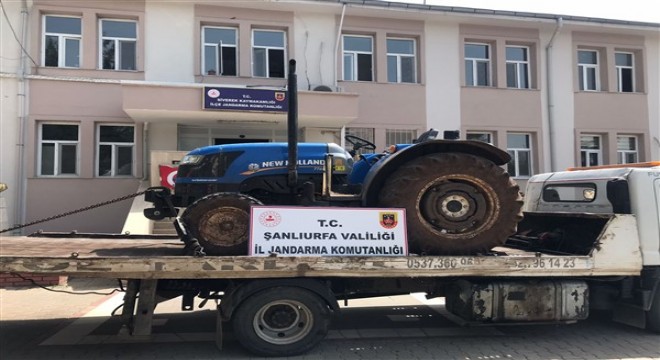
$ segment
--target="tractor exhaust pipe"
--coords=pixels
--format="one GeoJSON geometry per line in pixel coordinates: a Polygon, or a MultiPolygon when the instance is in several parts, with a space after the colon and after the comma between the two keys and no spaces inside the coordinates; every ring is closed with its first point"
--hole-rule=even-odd
{"type": "Polygon", "coordinates": [[[297,89],[296,60],[292,59],[289,61],[288,76],[288,82],[287,86],[288,94],[287,134],[288,136],[288,172],[287,185],[291,190],[292,194],[298,183],[297,163],[298,153],[298,112],[297,89]]]}

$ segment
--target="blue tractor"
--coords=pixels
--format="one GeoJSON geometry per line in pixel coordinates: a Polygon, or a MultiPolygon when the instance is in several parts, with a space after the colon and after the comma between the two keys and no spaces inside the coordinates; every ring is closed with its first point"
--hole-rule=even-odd
{"type": "Polygon", "coordinates": [[[255,143],[208,146],[192,150],[180,161],[173,195],[166,188],[154,188],[145,195],[146,200],[153,203],[155,207],[145,210],[145,216],[154,220],[177,216],[180,208],[186,208],[174,224],[185,242],[208,255],[247,255],[251,205],[264,205],[405,208],[410,252],[430,255],[453,254],[469,254],[486,251],[505,242],[509,235],[513,234],[522,216],[522,199],[517,185],[501,167],[511,160],[508,153],[489,144],[475,141],[436,139],[438,131],[430,130],[422,134],[413,144],[393,145],[383,152],[358,155],[360,149],[376,150],[374,143],[348,134],[344,139],[353,146],[351,152],[334,143],[298,143],[295,61],[289,63],[288,96],[288,143],[255,143]]]}

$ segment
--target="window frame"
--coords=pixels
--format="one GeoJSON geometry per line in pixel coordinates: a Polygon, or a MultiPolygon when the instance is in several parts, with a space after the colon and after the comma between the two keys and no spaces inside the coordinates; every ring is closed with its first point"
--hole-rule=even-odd
{"type": "Polygon", "coordinates": [[[37,168],[37,177],[76,177],[80,176],[80,143],[81,131],[79,123],[55,122],[40,122],[38,125],[37,168]],[[43,125],[58,125],[77,126],[77,140],[43,140],[43,125]],[[61,150],[61,145],[76,145],[75,166],[76,170],[74,174],[62,173],[59,153],[61,150]],[[43,174],[43,165],[42,161],[43,155],[43,143],[49,143],[54,144],[53,165],[53,174],[43,174]]]}
{"type": "Polygon", "coordinates": [[[201,33],[201,58],[202,60],[201,67],[203,75],[212,75],[206,73],[206,59],[205,52],[207,46],[213,46],[215,49],[216,64],[213,64],[219,69],[216,69],[216,75],[221,76],[238,76],[239,72],[239,30],[237,27],[223,26],[203,25],[201,33]],[[206,29],[214,29],[233,30],[234,34],[235,44],[225,44],[221,42],[216,44],[212,43],[206,41],[206,29]],[[222,48],[226,47],[231,47],[235,49],[236,74],[232,75],[224,75],[224,68],[222,58],[222,48]]]}
{"type": "Polygon", "coordinates": [[[530,47],[523,45],[505,45],[505,61],[507,84],[507,88],[520,89],[532,89],[531,71],[530,54],[530,47]],[[525,53],[526,60],[510,60],[506,57],[506,53],[509,48],[516,48],[523,49],[525,53]],[[512,87],[508,83],[508,64],[513,64],[515,68],[515,79],[516,85],[512,87]],[[521,67],[524,67],[524,71],[526,78],[527,82],[526,86],[521,85],[521,81],[520,76],[521,67]]]}
{"type": "MultiPolygon", "coordinates": [[[[390,57],[394,57],[396,60],[396,81],[392,81],[389,78],[389,71],[388,74],[388,83],[409,83],[414,84],[418,82],[417,77],[417,43],[416,39],[412,38],[400,37],[386,37],[386,49],[388,46],[388,40],[411,41],[412,43],[413,54],[395,53],[391,53],[387,51],[386,55],[389,66],[389,61],[390,57]],[[413,77],[413,81],[402,81],[402,58],[412,58],[413,62],[413,67],[412,71],[413,77]]],[[[372,53],[373,51],[373,41],[372,43],[372,53]]],[[[373,71],[373,65],[372,67],[372,73],[373,71]]],[[[373,60],[373,54],[372,57],[373,60]]]]}
{"type": "Polygon", "coordinates": [[[375,36],[370,35],[342,34],[342,81],[367,82],[374,82],[375,78],[374,73],[374,46],[375,36]],[[371,50],[369,52],[357,50],[346,50],[346,45],[345,41],[346,37],[361,38],[368,38],[370,41],[370,46],[371,50]],[[370,76],[370,80],[359,80],[359,61],[356,61],[360,55],[370,55],[371,59],[370,76]],[[351,69],[352,79],[346,79],[346,54],[352,55],[352,65],[351,69]]]}
{"type": "Polygon", "coordinates": [[[510,174],[511,177],[518,179],[527,179],[534,175],[534,170],[532,152],[533,145],[532,142],[533,138],[531,133],[507,132],[507,152],[513,152],[514,154],[511,160],[513,163],[515,174],[510,174]],[[510,146],[508,140],[508,135],[522,135],[526,136],[529,147],[527,148],[515,148],[510,146]],[[529,175],[520,175],[520,167],[519,154],[523,152],[527,152],[529,161],[529,175]]]}
{"type": "Polygon", "coordinates": [[[603,136],[596,134],[580,134],[580,163],[582,167],[596,166],[603,165],[603,136]],[[582,139],[586,137],[593,137],[598,139],[598,149],[587,149],[582,147],[582,139]],[[597,164],[589,164],[590,154],[597,154],[597,164]],[[586,163],[582,163],[582,159],[583,153],[586,163]]]}
{"type": "Polygon", "coordinates": [[[483,142],[482,140],[474,139],[469,139],[470,134],[471,135],[484,135],[488,136],[489,140],[487,143],[491,145],[494,145],[494,134],[493,132],[483,131],[469,131],[467,132],[466,133],[466,140],[478,141],[482,141],[483,142]]]}
{"type": "Polygon", "coordinates": [[[98,39],[99,53],[99,61],[98,66],[100,70],[123,71],[138,71],[138,45],[139,25],[137,20],[128,19],[106,18],[98,18],[98,24],[99,34],[98,39]],[[135,38],[116,37],[104,36],[103,33],[103,21],[109,21],[131,23],[135,23],[135,38]],[[133,42],[135,47],[135,57],[133,60],[135,65],[135,69],[121,69],[121,46],[122,42],[133,42]],[[106,40],[114,40],[114,68],[109,68],[107,69],[103,67],[104,56],[103,41],[106,40]]]}
{"type": "MultiPolygon", "coordinates": [[[[345,127],[345,135],[351,135],[356,136],[371,142],[375,144],[376,129],[367,127],[345,127]]],[[[375,153],[375,150],[364,148],[358,150],[356,155],[366,154],[371,153],[375,153]]],[[[342,142],[344,142],[344,150],[348,151],[352,150],[348,143],[343,140],[342,138],[342,142]]]]}
{"type": "Polygon", "coordinates": [[[136,132],[137,128],[135,125],[123,123],[100,123],[96,125],[95,140],[95,168],[94,172],[96,178],[131,178],[135,177],[136,169],[136,142],[137,134],[136,132]],[[125,142],[101,142],[100,138],[101,136],[101,127],[105,126],[124,127],[133,127],[133,140],[131,143],[125,142]],[[117,157],[117,148],[130,146],[132,155],[131,158],[131,173],[128,175],[118,175],[116,163],[117,157]],[[110,173],[109,175],[100,175],[100,166],[101,146],[111,146],[110,173]]]}
{"type": "Polygon", "coordinates": [[[587,92],[596,92],[600,91],[601,87],[600,74],[600,51],[593,49],[578,49],[577,57],[578,73],[579,90],[587,92]],[[596,64],[582,63],[580,62],[580,52],[588,52],[596,54],[596,64]],[[590,90],[587,85],[589,85],[588,76],[588,70],[594,70],[595,88],[590,90]]]}
{"type": "Polygon", "coordinates": [[[464,63],[471,62],[472,78],[471,83],[468,83],[468,70],[467,72],[468,67],[465,63],[465,74],[464,78],[466,86],[471,87],[493,87],[492,60],[492,44],[485,42],[478,42],[466,41],[463,46],[464,56],[464,63]],[[487,58],[474,58],[468,57],[465,50],[467,45],[474,45],[485,46],[487,50],[487,58]],[[477,63],[486,63],[487,65],[486,69],[487,73],[485,79],[486,77],[486,84],[482,85],[478,83],[478,70],[477,63]]]}
{"type": "Polygon", "coordinates": [[[621,93],[636,93],[636,85],[635,76],[636,78],[635,69],[635,53],[628,51],[615,51],[615,67],[617,75],[617,91],[621,93]],[[623,91],[622,86],[622,69],[631,69],[631,80],[630,78],[632,89],[631,91],[623,91]],[[631,59],[631,66],[623,65],[618,65],[616,62],[616,54],[621,54],[630,55],[631,59]]]}
{"type": "Polygon", "coordinates": [[[385,142],[387,146],[391,145],[402,144],[412,144],[414,140],[418,138],[417,129],[395,129],[385,128],[385,138],[386,142],[385,142]],[[409,141],[397,141],[396,138],[400,138],[402,137],[409,138],[409,141]],[[394,141],[390,141],[392,137],[394,141]]]}
{"type": "Polygon", "coordinates": [[[251,31],[251,62],[252,64],[251,69],[252,73],[252,77],[259,78],[273,78],[277,79],[286,78],[287,67],[287,31],[275,29],[253,28],[251,31]],[[283,42],[283,47],[267,46],[255,45],[255,32],[276,32],[282,34],[283,42]],[[273,49],[278,50],[283,50],[283,77],[277,77],[271,76],[270,71],[270,55],[269,50],[273,49]],[[255,59],[254,52],[255,48],[265,49],[266,51],[265,72],[266,76],[259,76],[255,75],[255,59]]]}
{"type": "Polygon", "coordinates": [[[83,54],[82,47],[83,43],[82,38],[82,17],[70,15],[44,14],[42,17],[42,28],[41,61],[43,67],[56,68],[65,68],[76,69],[80,68],[83,60],[83,54]],[[46,21],[47,17],[72,18],[80,19],[81,33],[78,35],[63,33],[52,33],[47,31],[46,21]],[[46,66],[46,38],[49,36],[57,36],[58,40],[58,66],[46,66]],[[66,66],[66,41],[74,39],[78,41],[78,66],[66,66]]]}
{"type": "Polygon", "coordinates": [[[639,137],[635,135],[617,135],[617,160],[618,164],[626,164],[635,163],[639,162],[639,137]],[[630,138],[634,139],[634,150],[620,149],[618,145],[620,138],[630,138]],[[631,162],[626,162],[626,154],[635,154],[635,160],[631,162]]]}

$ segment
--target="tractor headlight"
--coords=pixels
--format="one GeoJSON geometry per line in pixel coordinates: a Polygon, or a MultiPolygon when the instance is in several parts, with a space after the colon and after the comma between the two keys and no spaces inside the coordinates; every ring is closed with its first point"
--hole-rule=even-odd
{"type": "Polygon", "coordinates": [[[204,156],[202,155],[187,155],[183,157],[179,164],[181,165],[192,164],[196,164],[200,163],[204,156]]]}

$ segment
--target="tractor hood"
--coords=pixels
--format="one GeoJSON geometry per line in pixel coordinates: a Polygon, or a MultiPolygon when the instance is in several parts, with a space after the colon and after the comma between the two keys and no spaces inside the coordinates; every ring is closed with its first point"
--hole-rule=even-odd
{"type": "MultiPolygon", "coordinates": [[[[176,184],[197,183],[216,183],[237,184],[252,176],[259,176],[285,174],[287,170],[288,147],[287,143],[248,143],[244,144],[232,144],[203,147],[191,151],[180,161],[176,184]]],[[[319,174],[323,172],[326,154],[334,154],[334,166],[336,174],[347,174],[352,170],[353,161],[348,152],[338,145],[333,143],[299,143],[298,148],[298,170],[300,174],[319,174]]]]}

